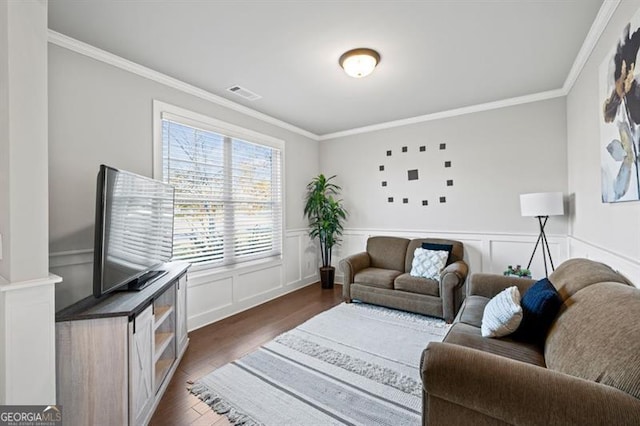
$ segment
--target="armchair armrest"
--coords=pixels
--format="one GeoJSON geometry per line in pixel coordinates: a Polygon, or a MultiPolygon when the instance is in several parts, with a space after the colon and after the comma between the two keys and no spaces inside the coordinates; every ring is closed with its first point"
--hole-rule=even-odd
{"type": "Polygon", "coordinates": [[[475,273],[470,276],[467,291],[467,295],[477,295],[492,298],[506,288],[513,286],[517,286],[521,295],[537,281],[532,279],[506,276],[495,274],[479,273],[475,273]]]}
{"type": "Polygon", "coordinates": [[[633,397],[615,388],[485,352],[452,344],[442,343],[430,343],[423,353],[421,369],[425,399],[423,424],[442,424],[443,419],[434,419],[429,417],[428,407],[430,398],[440,399],[512,425],[562,425],[573,424],[606,425],[640,425],[640,401],[633,397]]]}
{"type": "Polygon", "coordinates": [[[440,295],[442,299],[443,307],[443,317],[447,323],[451,323],[455,317],[458,307],[462,301],[462,291],[460,290],[466,279],[468,272],[468,266],[464,261],[460,260],[447,265],[441,272],[440,277],[440,295]]]}
{"type": "Polygon", "coordinates": [[[349,302],[351,301],[350,290],[350,286],[354,281],[354,277],[357,272],[370,266],[370,255],[366,252],[362,252],[346,257],[340,261],[339,266],[343,273],[343,297],[345,301],[349,302]]]}

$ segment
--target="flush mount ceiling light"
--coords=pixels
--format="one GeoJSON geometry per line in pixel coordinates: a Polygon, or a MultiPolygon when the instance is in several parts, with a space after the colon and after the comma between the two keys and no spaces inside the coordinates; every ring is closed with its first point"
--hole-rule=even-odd
{"type": "Polygon", "coordinates": [[[339,62],[340,65],[349,76],[356,78],[361,78],[370,74],[375,68],[380,61],[380,54],[374,50],[367,48],[358,48],[346,52],[340,57],[339,62]]]}

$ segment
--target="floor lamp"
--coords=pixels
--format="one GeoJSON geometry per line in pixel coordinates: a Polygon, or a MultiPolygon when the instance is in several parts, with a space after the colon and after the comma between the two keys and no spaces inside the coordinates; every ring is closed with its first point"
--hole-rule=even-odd
{"type": "Polygon", "coordinates": [[[539,245],[541,245],[545,271],[545,277],[548,277],[547,260],[547,255],[553,272],[555,269],[549,248],[548,241],[544,230],[549,216],[560,215],[564,215],[564,205],[562,192],[549,192],[545,193],[520,194],[521,216],[534,217],[538,219],[540,232],[535,246],[527,267],[529,269],[533,260],[534,256],[539,245]]]}

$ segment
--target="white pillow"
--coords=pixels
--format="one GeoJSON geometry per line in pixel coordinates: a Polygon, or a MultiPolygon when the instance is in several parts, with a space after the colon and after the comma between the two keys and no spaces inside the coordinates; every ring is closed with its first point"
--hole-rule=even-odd
{"type": "Polygon", "coordinates": [[[484,310],[481,327],[481,332],[483,337],[501,337],[513,333],[519,326],[523,316],[522,308],[520,304],[520,293],[515,285],[504,290],[495,296],[489,301],[484,310]]]}
{"type": "Polygon", "coordinates": [[[448,251],[437,251],[429,250],[419,247],[414,250],[414,257],[412,263],[412,268],[410,274],[411,276],[420,277],[436,280],[440,280],[440,273],[445,266],[449,253],[448,251]]]}

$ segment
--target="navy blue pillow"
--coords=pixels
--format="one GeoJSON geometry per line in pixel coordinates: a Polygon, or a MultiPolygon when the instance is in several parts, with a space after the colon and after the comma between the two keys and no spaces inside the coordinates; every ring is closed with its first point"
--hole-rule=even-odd
{"type": "Polygon", "coordinates": [[[558,313],[561,307],[562,303],[557,291],[551,282],[546,277],[537,282],[525,292],[521,299],[521,304],[523,311],[523,318],[518,328],[511,337],[519,340],[537,344],[544,344],[547,333],[558,313]]]}
{"type": "Polygon", "coordinates": [[[446,263],[448,266],[451,256],[451,252],[453,248],[453,245],[449,244],[426,243],[425,243],[422,243],[422,248],[427,250],[440,251],[447,251],[448,253],[448,257],[446,263]]]}

